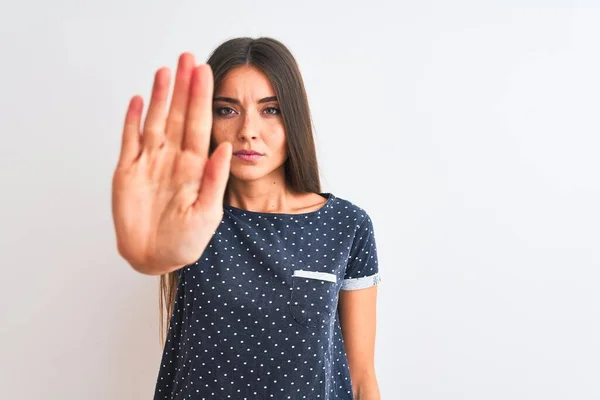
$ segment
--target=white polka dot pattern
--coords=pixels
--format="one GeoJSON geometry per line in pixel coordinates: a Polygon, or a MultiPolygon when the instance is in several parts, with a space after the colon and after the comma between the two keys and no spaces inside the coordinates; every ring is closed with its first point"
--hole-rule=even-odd
{"type": "Polygon", "coordinates": [[[320,193],[328,201],[317,211],[301,214],[258,213],[225,205],[222,222],[198,262],[178,270],[179,282],[155,390],[154,400],[205,399],[291,399],[352,400],[352,388],[337,309],[339,291],[362,288],[380,283],[376,246],[372,222],[365,210],[330,193],[320,193]]]}

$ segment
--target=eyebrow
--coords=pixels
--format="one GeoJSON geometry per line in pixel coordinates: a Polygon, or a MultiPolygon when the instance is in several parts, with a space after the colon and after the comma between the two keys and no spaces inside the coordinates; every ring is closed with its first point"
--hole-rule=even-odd
{"type": "MultiPolygon", "coordinates": [[[[212,102],[218,101],[222,101],[226,102],[240,105],[241,104],[239,100],[234,98],[226,97],[215,97],[212,102]]],[[[266,97],[259,100],[258,103],[265,103],[274,101],[278,101],[276,96],[272,96],[270,97],[266,97]]]]}

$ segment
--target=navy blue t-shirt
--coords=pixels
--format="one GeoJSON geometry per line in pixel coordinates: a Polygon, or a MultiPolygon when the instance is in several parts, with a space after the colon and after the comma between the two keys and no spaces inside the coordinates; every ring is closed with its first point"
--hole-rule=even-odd
{"type": "Polygon", "coordinates": [[[199,260],[177,271],[179,282],[155,390],[154,400],[205,399],[263,400],[274,399],[333,399],[352,400],[352,388],[337,307],[339,291],[366,288],[380,283],[376,245],[372,222],[365,210],[330,193],[320,193],[328,200],[319,210],[301,214],[260,213],[225,205],[222,221],[199,260]]]}

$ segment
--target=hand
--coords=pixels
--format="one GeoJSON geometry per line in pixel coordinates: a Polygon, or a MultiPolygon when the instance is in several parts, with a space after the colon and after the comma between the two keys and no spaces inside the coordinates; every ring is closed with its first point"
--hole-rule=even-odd
{"type": "Polygon", "coordinates": [[[119,160],[112,180],[112,212],[119,254],[139,272],[155,275],[171,272],[198,260],[220,223],[223,213],[223,200],[230,169],[232,146],[228,141],[218,146],[209,159],[209,149],[212,119],[213,75],[210,66],[206,64],[195,66],[194,56],[184,52],[179,59],[172,99],[167,115],[167,100],[170,84],[170,72],[168,68],[161,68],[156,72],[148,111],[142,130],[140,123],[144,100],[139,96],[132,97],[126,114],[119,160]]]}

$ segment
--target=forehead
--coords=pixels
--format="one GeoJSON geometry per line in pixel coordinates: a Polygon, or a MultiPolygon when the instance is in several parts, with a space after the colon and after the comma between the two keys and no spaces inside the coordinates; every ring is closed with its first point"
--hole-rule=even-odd
{"type": "Polygon", "coordinates": [[[274,89],[268,77],[259,69],[253,66],[247,65],[234,68],[227,72],[217,90],[214,96],[223,96],[232,97],[240,99],[245,98],[258,99],[275,95],[274,89]]]}

